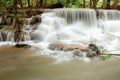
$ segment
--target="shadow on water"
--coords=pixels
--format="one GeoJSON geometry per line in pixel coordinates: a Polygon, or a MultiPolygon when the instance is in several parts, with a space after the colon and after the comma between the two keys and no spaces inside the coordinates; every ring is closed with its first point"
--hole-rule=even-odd
{"type": "Polygon", "coordinates": [[[120,75],[120,63],[119,61],[114,59],[110,59],[105,61],[93,61],[85,63],[85,62],[75,60],[73,61],[66,62],[55,64],[54,63],[55,60],[51,59],[52,58],[42,56],[38,56],[34,55],[35,53],[35,51],[31,49],[27,49],[6,47],[0,47],[0,80],[103,80],[101,79],[108,80],[119,80],[120,78],[119,73],[120,75]]]}

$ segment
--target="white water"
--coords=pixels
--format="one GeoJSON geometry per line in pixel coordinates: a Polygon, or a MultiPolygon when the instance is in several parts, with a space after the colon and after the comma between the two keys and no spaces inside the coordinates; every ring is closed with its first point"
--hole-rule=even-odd
{"type": "MultiPolygon", "coordinates": [[[[47,11],[41,15],[42,22],[40,24],[31,26],[32,25],[27,25],[27,35],[24,35],[23,37],[25,41],[30,41],[30,38],[32,42],[27,42],[30,44],[36,46],[40,48],[40,50],[36,51],[38,55],[44,55],[53,57],[59,62],[63,61],[67,61],[75,59],[78,59],[86,61],[90,61],[91,60],[83,55],[83,57],[81,57],[74,55],[76,52],[77,51],[70,51],[66,52],[62,51],[56,51],[58,50],[53,51],[48,49],[48,45],[51,43],[55,42],[59,42],[71,44],[76,44],[81,45],[85,47],[93,40],[95,41],[98,46],[103,47],[110,51],[112,54],[115,53],[119,53],[120,51],[120,27],[119,29],[120,21],[120,12],[115,10],[109,11],[111,10],[104,11],[106,10],[102,10],[98,11],[99,14],[97,18],[96,13],[97,12],[91,9],[54,9],[56,10],[52,10],[49,12],[47,11]],[[34,27],[37,26],[37,29],[35,30],[31,30],[31,27],[34,27]]],[[[14,39],[10,39],[10,38],[12,34],[9,34],[8,38],[7,36],[7,40],[11,41],[14,39]]],[[[0,34],[0,40],[2,40],[1,33],[0,34]]],[[[81,53],[81,51],[77,52],[79,53],[81,53]]],[[[3,45],[1,42],[0,45],[3,45]]]]}

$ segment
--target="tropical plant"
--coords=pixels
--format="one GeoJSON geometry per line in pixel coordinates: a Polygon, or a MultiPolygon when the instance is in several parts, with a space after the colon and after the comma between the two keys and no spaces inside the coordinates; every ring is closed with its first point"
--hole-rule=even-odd
{"type": "Polygon", "coordinates": [[[100,60],[104,61],[109,58],[111,57],[111,56],[110,52],[106,49],[102,49],[104,50],[101,50],[101,53],[100,60]]]}

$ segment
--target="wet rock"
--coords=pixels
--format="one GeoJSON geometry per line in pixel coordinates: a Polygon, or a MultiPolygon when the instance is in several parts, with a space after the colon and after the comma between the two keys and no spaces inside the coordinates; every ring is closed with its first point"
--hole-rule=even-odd
{"type": "Polygon", "coordinates": [[[37,15],[38,16],[33,16],[29,23],[31,25],[33,25],[41,22],[41,17],[37,15]]]}
{"type": "Polygon", "coordinates": [[[73,51],[74,57],[76,56],[79,57],[83,57],[83,53],[79,50],[75,50],[73,51]]]}
{"type": "Polygon", "coordinates": [[[100,54],[100,51],[98,47],[94,44],[89,44],[87,48],[86,49],[86,54],[87,52],[86,56],[88,57],[92,57],[97,56],[100,54]]]}
{"type": "Polygon", "coordinates": [[[30,48],[31,46],[32,45],[24,44],[16,44],[15,47],[18,48],[30,48]]]}
{"type": "Polygon", "coordinates": [[[90,44],[86,47],[84,47],[80,45],[76,44],[72,44],[60,43],[53,43],[49,44],[49,47],[48,48],[52,50],[56,50],[65,51],[74,51],[72,53],[76,56],[83,56],[84,53],[86,53],[86,56],[91,58],[99,55],[100,54],[100,50],[98,48],[95,44],[90,44]]]}
{"type": "Polygon", "coordinates": [[[59,50],[70,51],[78,49],[82,51],[86,50],[85,49],[83,46],[75,44],[71,44],[61,43],[56,43],[58,42],[50,44],[49,43],[49,47],[48,48],[52,50],[59,50]]]}

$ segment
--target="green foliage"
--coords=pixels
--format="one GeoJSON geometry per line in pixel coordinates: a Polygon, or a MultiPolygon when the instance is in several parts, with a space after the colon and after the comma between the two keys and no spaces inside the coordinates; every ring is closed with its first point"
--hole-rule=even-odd
{"type": "Polygon", "coordinates": [[[27,1],[28,0],[22,0],[23,7],[27,7],[28,6],[27,1]]]}
{"type": "MultiPolygon", "coordinates": [[[[111,57],[110,52],[106,49],[102,49],[101,52],[100,60],[103,61],[104,61],[109,58],[111,57]]],[[[96,47],[97,50],[98,48],[96,45],[96,40],[91,37],[91,39],[90,43],[95,45],[96,47]]]]}
{"type": "Polygon", "coordinates": [[[14,15],[13,18],[17,19],[21,17],[22,15],[18,13],[14,15]]]}
{"type": "Polygon", "coordinates": [[[97,4],[97,7],[100,8],[102,4],[103,0],[99,0],[97,4]]]}
{"type": "MultiPolygon", "coordinates": [[[[43,1],[42,4],[43,5],[45,6],[56,3],[56,2],[60,2],[65,6],[63,7],[70,8],[82,8],[83,2],[83,0],[41,0],[43,1]]],[[[13,4],[14,0],[5,0],[5,2],[4,0],[5,4],[8,8],[14,6],[13,4]]],[[[23,7],[28,7],[28,0],[21,0],[23,5],[23,7]]],[[[30,3],[31,4],[33,4],[30,6],[35,7],[37,5],[38,1],[39,0],[32,0],[34,1],[32,2],[31,0],[30,3]],[[33,3],[33,2],[35,2],[37,3],[33,3]]],[[[85,4],[86,8],[90,8],[90,0],[85,0],[85,4]]],[[[98,8],[100,8],[103,2],[103,0],[99,0],[96,6],[98,8]]],[[[111,6],[112,5],[114,1],[115,0],[111,0],[110,4],[111,2],[111,6]]],[[[1,0],[0,1],[0,7],[4,5],[2,4],[1,0]]],[[[118,1],[118,6],[120,6],[120,0],[118,0],[119,2],[118,1]]],[[[19,3],[18,4],[19,6],[19,3]]]]}
{"type": "Polygon", "coordinates": [[[101,61],[105,61],[107,59],[111,57],[110,53],[107,49],[103,49],[102,51],[101,49],[101,54],[100,59],[101,61]],[[106,55],[105,56],[105,54],[106,54],[106,55]]]}
{"type": "Polygon", "coordinates": [[[15,0],[6,0],[6,4],[8,8],[12,6],[13,5],[13,1],[15,0]]]}
{"type": "Polygon", "coordinates": [[[2,8],[0,6],[0,16],[2,13],[2,8]]]}

